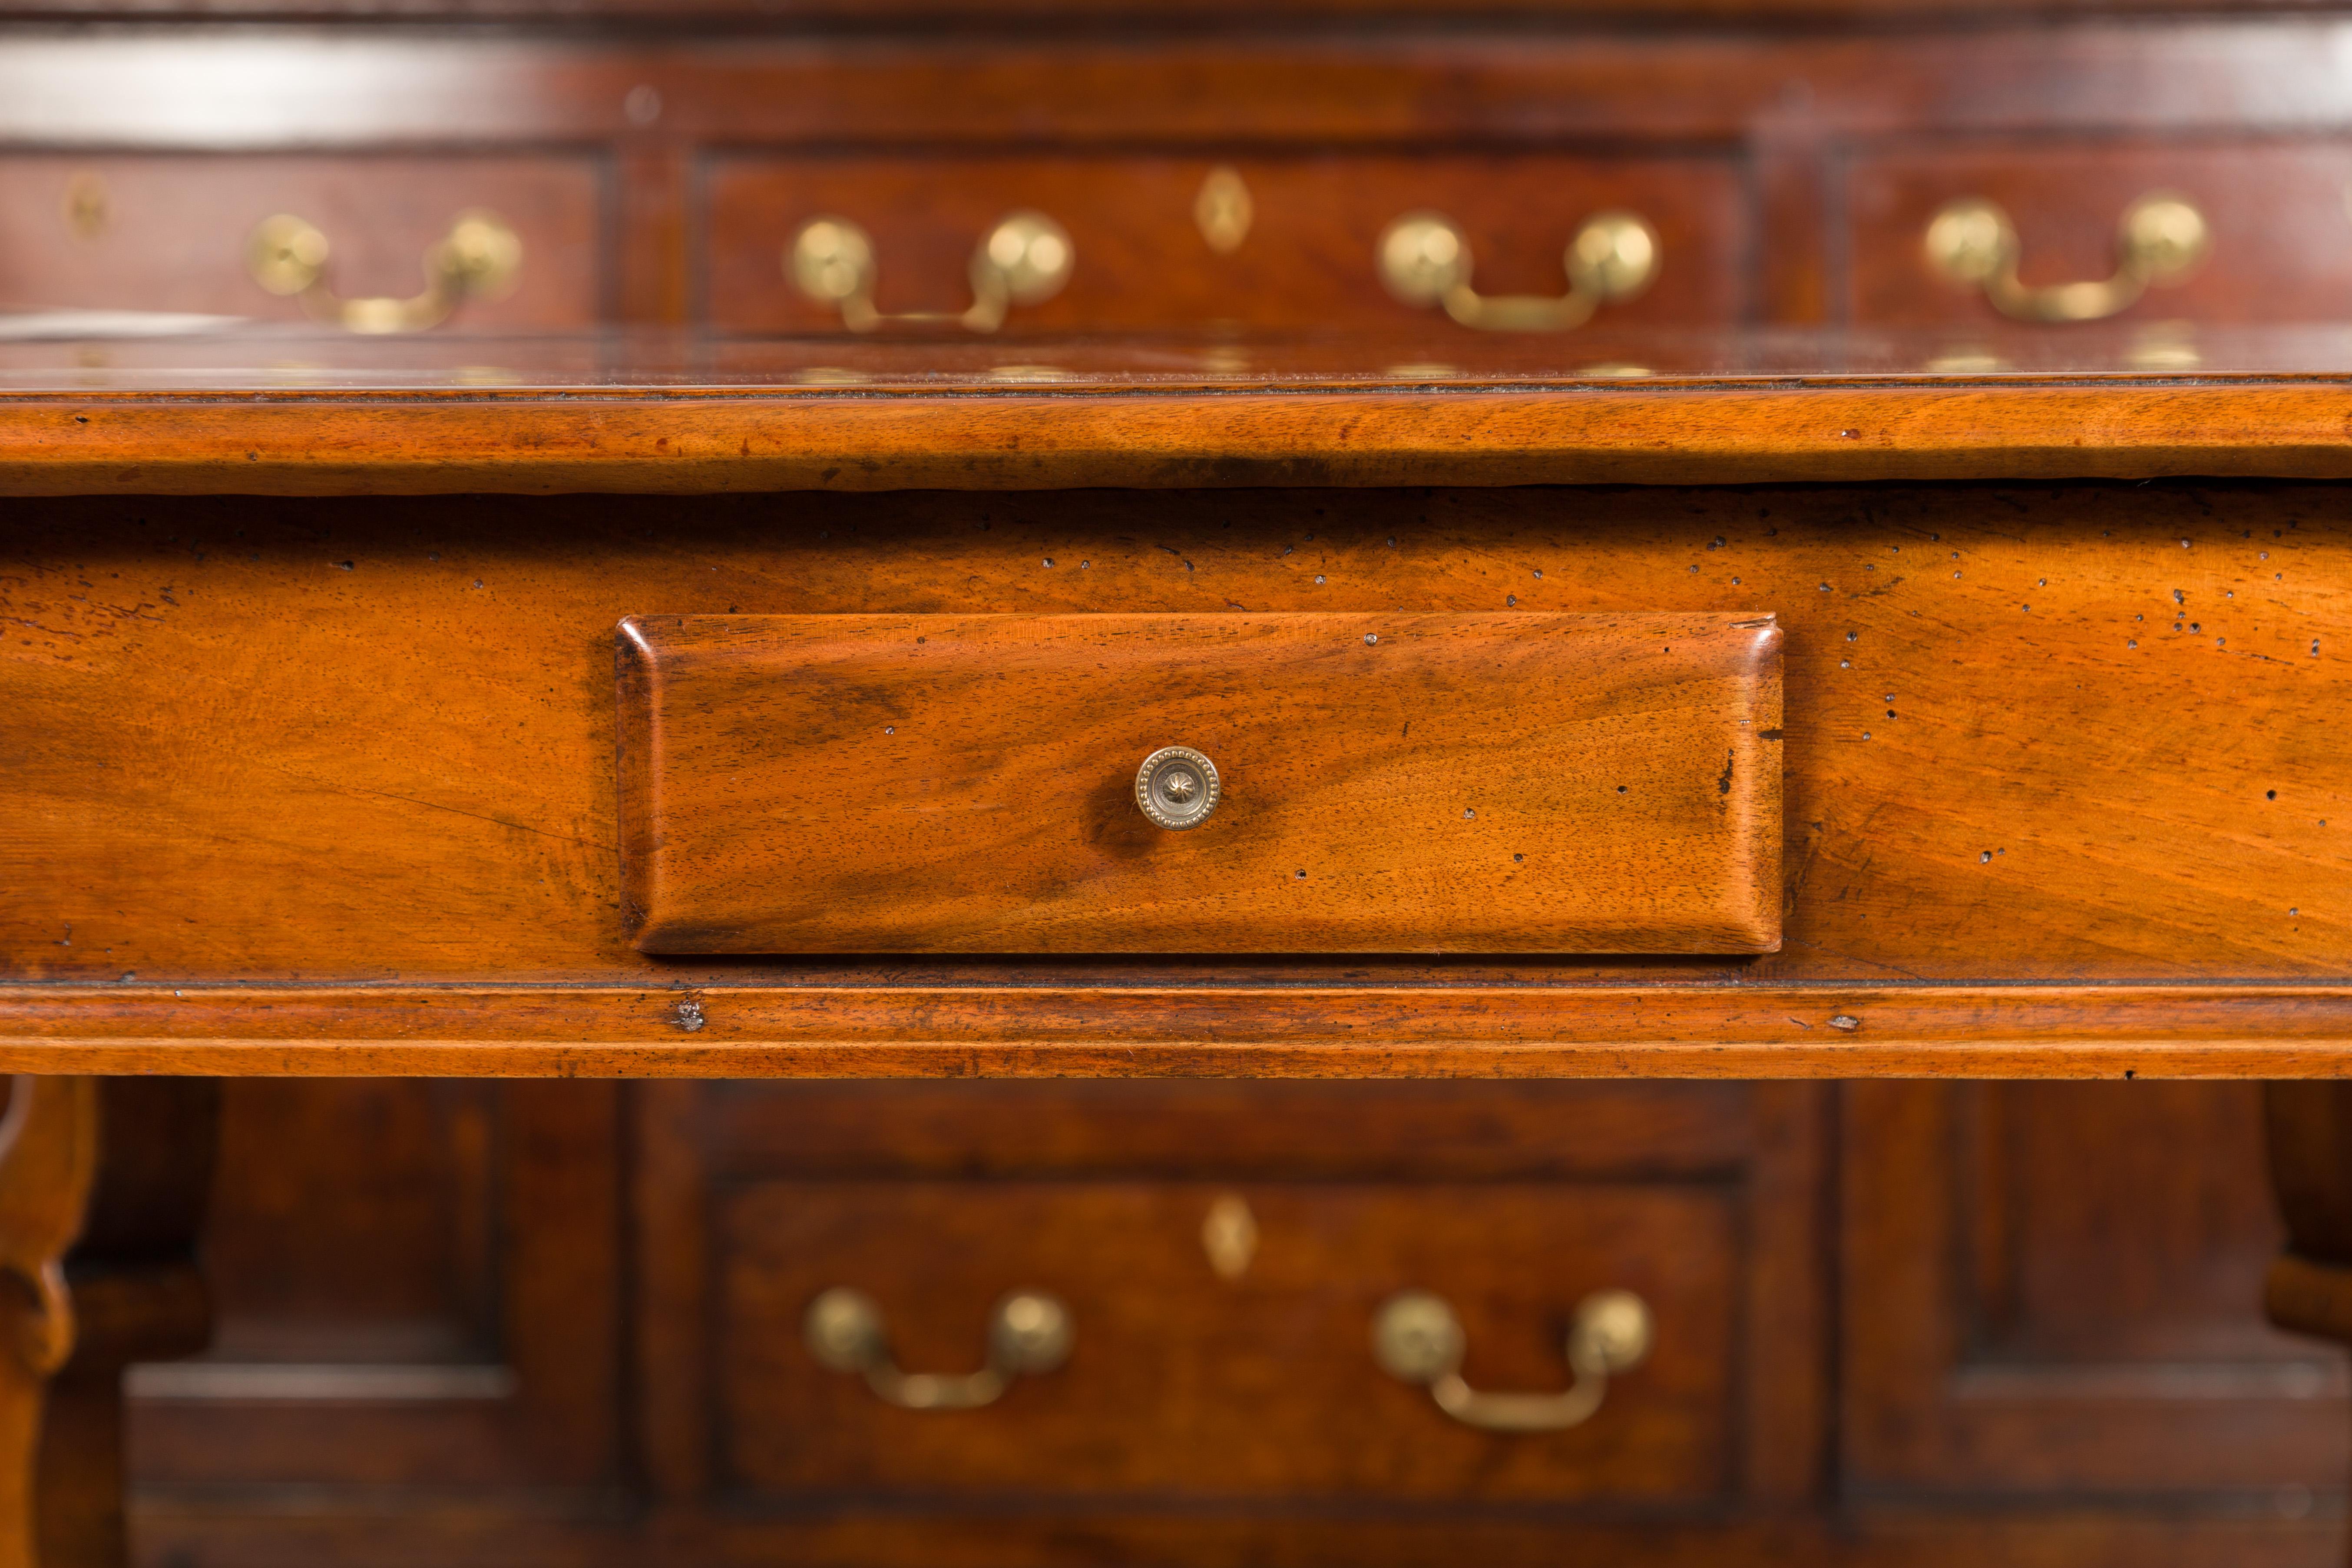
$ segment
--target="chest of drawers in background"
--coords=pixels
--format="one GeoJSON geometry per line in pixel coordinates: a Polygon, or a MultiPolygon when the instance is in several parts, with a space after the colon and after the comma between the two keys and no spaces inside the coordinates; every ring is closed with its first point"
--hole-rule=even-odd
{"type": "Polygon", "coordinates": [[[2009,217],[2024,286],[2108,279],[2132,269],[2117,226],[2151,194],[2184,201],[2193,226],[2131,287],[2075,307],[2147,322],[2337,321],[2352,299],[2347,109],[2333,68],[2346,24],[2310,11],[2221,22],[2112,13],[1861,30],[1766,13],[1713,26],[1647,13],[1638,27],[1565,4],[1502,16],[1297,16],[1267,29],[1045,11],[1016,27],[782,25],[754,9],[646,33],[607,25],[509,28],[165,25],[99,32],[19,29],[0,58],[0,301],[13,308],[141,309],[301,321],[305,301],[257,282],[256,229],[280,214],[315,228],[338,298],[410,297],[461,216],[492,213],[519,243],[520,259],[439,330],[498,333],[613,323],[690,324],[746,335],[838,330],[840,310],[793,278],[790,250],[810,219],[845,218],[863,232],[877,309],[961,312],[971,301],[974,251],[1008,214],[1038,214],[1066,233],[1073,255],[1057,292],[1013,307],[1010,332],[1234,325],[1354,331],[1411,324],[1426,309],[1384,286],[1379,253],[1394,219],[1426,213],[1452,219],[1481,293],[1562,295],[1568,244],[1593,216],[1637,216],[1654,237],[1637,292],[1605,305],[1601,325],[1709,327],[1738,322],[1990,328],[2003,319],[1961,263],[1930,258],[1929,229],[1949,203],[1988,200],[2009,217]]]}
{"type": "MultiPolygon", "coordinates": [[[[1769,1547],[1773,1519],[1843,1499],[1885,1505],[1865,1555],[2047,1553],[2131,1563],[2327,1561],[2347,1453],[2340,1363],[2259,1323],[2258,1280],[2276,1245],[2261,1177],[2257,1099],[2247,1086],[637,1086],[234,1081],[210,1247],[223,1331],[210,1359],[136,1375],[133,1459],[151,1562],[595,1559],[635,1490],[717,1500],[694,1552],[855,1563],[939,1554],[992,1519],[1002,1561],[1083,1561],[1163,1543],[1171,1561],[1553,1560],[1559,1527],[1639,1561],[1720,1560],[1727,1517],[1769,1547]],[[1455,1429],[1369,1352],[1381,1301],[1419,1283],[1454,1303],[1482,1382],[1555,1385],[1567,1309],[1594,1289],[1636,1289],[1655,1313],[1657,1350],[1601,1426],[1522,1441],[1455,1429]],[[966,1367],[1000,1291],[1034,1285],[1071,1308],[1084,1400],[1015,1384],[986,1414],[908,1416],[804,1353],[803,1305],[837,1284],[875,1298],[909,1367],[966,1367]]],[[[1225,326],[1365,334],[1428,327],[1435,306],[1382,280],[1382,242],[1401,216],[1441,213],[1459,228],[1481,295],[1564,295],[1563,249],[1597,215],[1635,215],[1655,242],[1646,276],[1581,328],[1607,361],[1609,329],[1810,323],[1933,330],[1957,356],[2013,353],[2003,311],[1929,247],[1937,216],[1972,197],[2007,215],[2022,288],[2129,273],[2116,226],[2151,193],[2177,195],[2202,220],[2200,264],[2129,279],[2095,301],[2186,369],[2200,324],[2352,320],[2352,97],[2338,78],[2352,24],[2309,11],[2219,21],[2152,13],[1684,16],[1531,5],[1465,15],[1232,7],[1212,16],[1037,6],[1017,16],[610,11],[225,20],[51,9],[0,40],[0,305],[347,321],[343,302],[428,295],[453,224],[487,212],[513,239],[509,269],[398,323],[488,338],[603,325],[851,336],[791,264],[812,220],[847,219],[867,240],[876,310],[965,311],[977,249],[1009,214],[1042,214],[1068,238],[1067,279],[970,342],[1024,377],[1076,332],[1225,326]],[[265,285],[255,234],[287,214],[327,242],[309,296],[265,285]]]]}

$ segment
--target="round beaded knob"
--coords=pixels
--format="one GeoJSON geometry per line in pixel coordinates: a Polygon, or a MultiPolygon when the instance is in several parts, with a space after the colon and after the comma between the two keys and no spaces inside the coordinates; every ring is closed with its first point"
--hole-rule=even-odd
{"type": "Polygon", "coordinates": [[[1134,793],[1140,810],[1157,826],[1172,831],[1195,827],[1213,814],[1221,795],[1221,782],[1215,765],[1202,753],[1189,747],[1172,746],[1156,751],[1145,759],[1137,775],[1134,793]]]}

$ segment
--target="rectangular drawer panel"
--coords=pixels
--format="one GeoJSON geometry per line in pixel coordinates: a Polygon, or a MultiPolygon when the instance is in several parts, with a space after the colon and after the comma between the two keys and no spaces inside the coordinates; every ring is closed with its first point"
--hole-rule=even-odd
{"type": "Polygon", "coordinates": [[[1380,281],[1375,251],[1388,224],[1409,212],[1438,211],[1459,225],[1475,264],[1471,281],[1483,291],[1559,296],[1569,286],[1562,256],[1580,225],[1601,211],[1627,210],[1644,217],[1658,237],[1657,273],[1641,296],[1602,307],[1593,324],[1724,324],[1745,311],[1748,225],[1739,170],[1723,155],[1578,156],[1552,153],[1481,156],[1335,156],[1216,160],[1150,157],[721,157],[709,167],[704,319],[722,331],[757,333],[842,331],[835,309],[802,294],[788,275],[785,252],[803,224],[823,216],[848,218],[872,238],[881,310],[960,310],[972,297],[967,271],[978,241],[1008,212],[1034,209],[1062,225],[1075,254],[1067,286],[1051,299],[1014,309],[1006,330],[1239,325],[1456,331],[1435,310],[1400,302],[1380,281]]]}
{"type": "Polygon", "coordinates": [[[280,213],[307,220],[328,240],[327,281],[339,297],[410,297],[425,288],[425,257],[465,211],[494,213],[521,241],[520,263],[510,289],[462,303],[442,331],[565,329],[599,321],[600,174],[596,160],[582,155],[26,155],[0,158],[0,306],[200,312],[291,322],[306,319],[299,301],[265,290],[249,270],[248,247],[257,225],[280,213]]]}
{"type": "Polygon", "coordinates": [[[1779,944],[1780,631],[1770,616],[1508,614],[656,617],[626,620],[619,634],[624,837],[639,948],[652,952],[1764,952],[1779,944]],[[1151,821],[1137,799],[1139,766],[1170,746],[1193,747],[1213,764],[1214,812],[1181,832],[1151,821]]]}
{"type": "Polygon", "coordinates": [[[1036,1496],[1165,1490],[1224,1495],[1369,1495],[1439,1500],[1691,1499],[1727,1488],[1737,1213],[1729,1185],[1284,1184],[1226,1188],[1180,1182],[760,1182],[726,1194],[717,1215],[722,1484],[751,1493],[1005,1489],[1036,1496]],[[1647,1302],[1656,1328],[1649,1358],[1611,1382],[1600,1409],[1580,1426],[1517,1435],[1473,1429],[1441,1412],[1427,1391],[1383,1372],[1371,1354],[1373,1315],[1395,1291],[1430,1290],[1451,1304],[1467,1335],[1463,1376],[1480,1391],[1558,1392],[1571,1380],[1563,1347],[1572,1312],[1590,1292],[1628,1289],[1647,1302]],[[802,1339],[809,1302],[835,1286],[862,1289],[880,1307],[898,1364],[910,1373],[966,1373],[980,1365],[991,1305],[1009,1290],[1047,1290],[1066,1302],[1075,1334],[1060,1369],[1016,1379],[997,1403],[973,1411],[909,1411],[884,1404],[857,1375],[820,1365],[802,1339]],[[1202,1240],[1213,1203],[1239,1196],[1255,1220],[1256,1243],[1238,1278],[1221,1278],[1202,1240]]]}
{"type": "Polygon", "coordinates": [[[2128,205],[2143,195],[2166,192],[2186,198],[2204,217],[2210,247],[2200,264],[2180,280],[2151,286],[2120,315],[2132,321],[2276,322],[2344,320],[2352,313],[2352,233],[2345,205],[2352,172],[2352,147],[2328,144],[2195,145],[2036,143],[1901,149],[1858,157],[1849,169],[1851,317],[1867,325],[1999,324],[1982,292],[1940,276],[1927,258],[1925,235],[1939,208],[1959,198],[1987,198],[2006,212],[2018,237],[2020,281],[2029,286],[2107,279],[2117,269],[2117,226],[2128,205]]]}

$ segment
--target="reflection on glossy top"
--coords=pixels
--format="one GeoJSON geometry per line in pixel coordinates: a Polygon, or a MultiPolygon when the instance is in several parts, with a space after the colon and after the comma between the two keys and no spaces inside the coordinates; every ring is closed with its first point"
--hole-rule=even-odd
{"type": "Polygon", "coordinates": [[[1642,385],[1697,383],[2011,382],[2113,377],[2191,379],[2352,377],[2352,325],[2233,329],[2162,322],[2069,331],[1881,331],[1783,329],[1740,331],[1587,331],[1568,339],[1468,336],[1439,330],[1399,334],[1024,334],[985,342],[937,335],[747,339],[626,331],[581,334],[362,341],[208,317],[53,311],[0,318],[0,390],[16,392],[446,389],[462,387],[691,390],[880,394],[987,390],[1000,395],[1122,389],[1292,390],[1642,385]]]}

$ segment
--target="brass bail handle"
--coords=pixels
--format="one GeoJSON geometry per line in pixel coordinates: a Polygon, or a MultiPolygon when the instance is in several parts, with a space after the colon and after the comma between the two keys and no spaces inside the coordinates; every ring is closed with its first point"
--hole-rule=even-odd
{"type": "Polygon", "coordinates": [[[1925,249],[1931,267],[1951,281],[1980,289],[1993,308],[2014,320],[2041,323],[2089,321],[2114,316],[2137,300],[2148,287],[2178,284],[2196,269],[2210,249],[2210,227],[2201,212],[2183,196],[2155,191],[2138,197],[2123,211],[2116,232],[2116,268],[2108,279],[2038,286],[2026,286],[2019,278],[2021,246],[2011,219],[1999,205],[1979,196],[1949,201],[1933,216],[1925,235],[1925,249]]]}
{"type": "Polygon", "coordinates": [[[873,302],[879,272],[872,240],[863,228],[847,218],[824,215],[802,225],[784,251],[783,269],[805,297],[837,309],[845,327],[863,333],[891,324],[957,325],[977,333],[992,333],[1002,327],[1013,306],[1036,305],[1053,298],[1066,285],[1074,268],[1075,250],[1067,232],[1049,216],[1026,210],[1007,214],[979,240],[967,268],[973,301],[961,311],[880,311],[873,302]]]}
{"type": "Polygon", "coordinates": [[[1475,329],[1512,331],[1563,331],[1581,326],[1603,305],[1631,301],[1654,280],[1660,262],[1660,242],[1654,228],[1637,213],[1612,210],[1589,216],[1575,231],[1563,256],[1570,290],[1559,297],[1482,295],[1472,287],[1473,258],[1465,231],[1443,214],[1423,211],[1406,214],[1391,222],[1375,245],[1381,281],[1398,300],[1412,306],[1441,306],[1456,323],[1475,329]]]}
{"type": "Polygon", "coordinates": [[[862,1374],[873,1392],[888,1404],[910,1410],[940,1411],[978,1408],[998,1400],[1018,1375],[1048,1373],[1064,1364],[1069,1354],[1075,1334],[1068,1309],[1056,1296],[1039,1290],[1014,1290],[997,1300],[989,1317],[985,1361],[980,1371],[961,1374],[908,1373],[893,1360],[883,1314],[872,1298],[852,1288],[837,1287],[824,1291],[810,1303],[803,1319],[803,1340],[814,1359],[832,1371],[862,1374]]]}
{"type": "Polygon", "coordinates": [[[1632,1371],[1646,1358],[1654,1340],[1654,1322],[1648,1305],[1632,1290],[1605,1289],[1585,1297],[1575,1309],[1567,1340],[1567,1358],[1575,1376],[1568,1388],[1559,1393],[1496,1393],[1474,1390],[1458,1372],[1466,1352],[1466,1337],[1456,1314],[1444,1300],[1426,1290],[1410,1289],[1391,1297],[1376,1312],[1373,1326],[1373,1353],[1381,1367],[1403,1382],[1427,1386],[1439,1407],[1459,1422],[1486,1430],[1523,1433],[1559,1430],[1582,1424],[1601,1408],[1611,1376],[1632,1371]]]}
{"type": "Polygon", "coordinates": [[[281,214],[262,221],[248,240],[248,269],[257,283],[272,293],[298,298],[311,318],[360,334],[383,335],[422,331],[446,321],[466,300],[500,297],[511,291],[519,277],[523,247],[517,233],[496,215],[482,210],[461,213],[446,235],[427,248],[423,257],[425,289],[412,297],[338,297],[328,281],[329,240],[320,230],[302,218],[281,214]]]}

